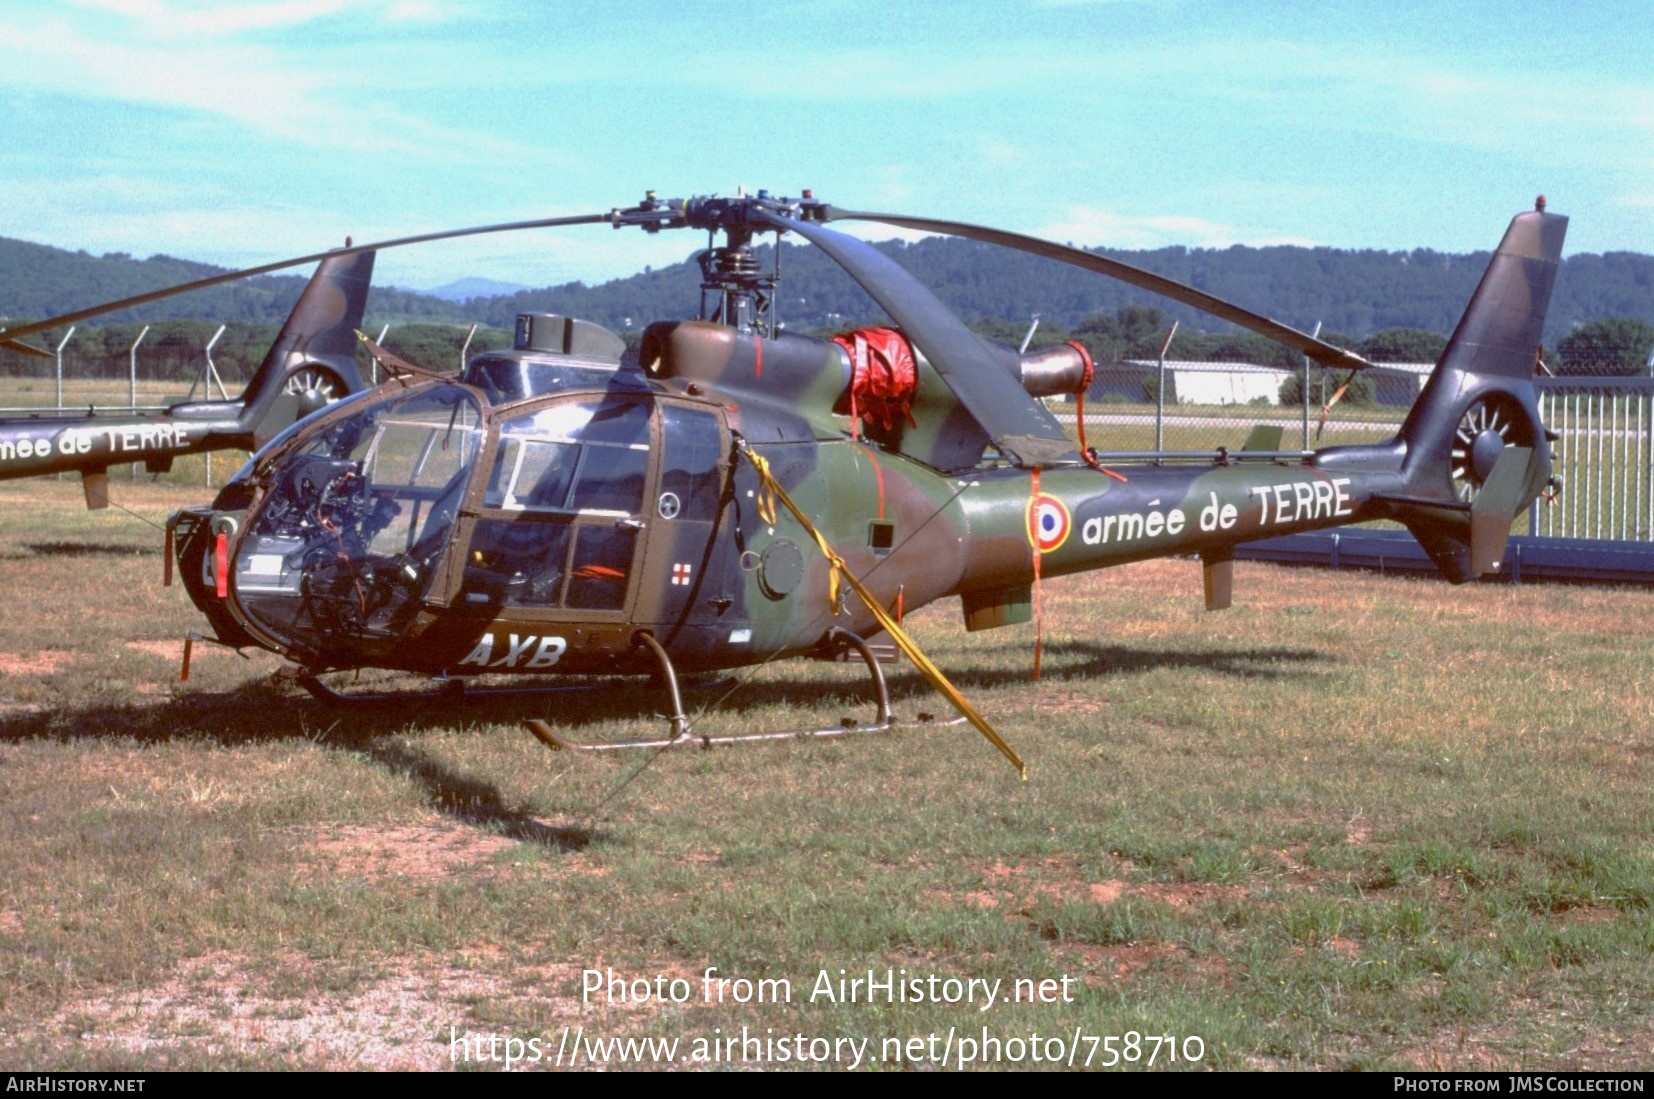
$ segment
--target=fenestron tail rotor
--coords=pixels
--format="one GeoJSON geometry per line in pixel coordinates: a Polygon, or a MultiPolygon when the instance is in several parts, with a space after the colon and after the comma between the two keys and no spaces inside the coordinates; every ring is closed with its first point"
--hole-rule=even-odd
{"type": "Polygon", "coordinates": [[[308,366],[290,375],[282,386],[283,395],[299,398],[302,407],[309,411],[315,411],[345,396],[347,392],[345,384],[333,371],[317,366],[308,366]]]}
{"type": "Polygon", "coordinates": [[[1527,422],[1504,394],[1491,394],[1473,402],[1461,416],[1453,437],[1451,449],[1451,479],[1455,496],[1461,503],[1472,503],[1485,485],[1505,448],[1514,445],[1531,446],[1532,442],[1520,426],[1527,422]]]}

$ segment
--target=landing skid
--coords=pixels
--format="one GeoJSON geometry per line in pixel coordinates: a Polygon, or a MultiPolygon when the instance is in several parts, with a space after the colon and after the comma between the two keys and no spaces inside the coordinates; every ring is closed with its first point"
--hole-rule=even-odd
{"type": "MultiPolygon", "coordinates": [[[[451,702],[478,699],[577,694],[615,689],[614,682],[524,685],[479,685],[462,678],[439,677],[434,680],[435,686],[426,690],[345,692],[331,687],[313,673],[294,671],[278,674],[290,679],[319,700],[329,704],[347,706],[365,704],[451,702]]],[[[693,689],[712,689],[728,687],[735,682],[731,676],[694,678],[683,685],[693,689]]]]}
{"type": "Polygon", "coordinates": [[[582,742],[563,737],[544,719],[529,719],[524,725],[543,745],[554,750],[603,751],[689,747],[709,748],[753,742],[796,739],[821,739],[915,728],[935,728],[964,723],[964,716],[944,721],[922,713],[912,722],[896,721],[890,709],[887,688],[876,651],[863,638],[837,627],[827,635],[827,645],[855,651],[861,656],[873,679],[878,713],[870,724],[846,718],[838,727],[816,730],[761,732],[715,736],[695,735],[683,710],[679,681],[667,652],[651,634],[640,631],[634,643],[651,651],[659,664],[659,675],[668,687],[672,707],[668,737],[601,742],[582,742]]]}
{"type": "Polygon", "coordinates": [[[880,724],[859,724],[848,718],[841,726],[818,730],[783,731],[707,736],[687,731],[680,735],[667,738],[598,742],[574,741],[559,734],[543,719],[531,719],[525,723],[535,737],[552,750],[607,751],[627,749],[710,748],[758,741],[827,739],[862,734],[963,725],[967,719],[962,716],[941,720],[921,712],[913,721],[890,721],[880,724]]]}

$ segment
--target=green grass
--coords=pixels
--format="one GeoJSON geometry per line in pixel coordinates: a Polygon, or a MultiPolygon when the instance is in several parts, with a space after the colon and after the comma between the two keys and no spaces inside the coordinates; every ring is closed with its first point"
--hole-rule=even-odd
{"type": "MultiPolygon", "coordinates": [[[[1158,1067],[1558,1070],[1645,1067],[1654,1036],[1654,812],[1647,794],[1654,775],[1654,592],[1638,588],[1476,585],[1238,564],[1234,610],[1204,613],[1195,562],[1153,562],[1047,584],[1044,679],[1030,682],[1031,629],[966,634],[952,605],[909,616],[921,643],[1031,765],[1025,784],[976,733],[960,728],[704,752],[562,756],[545,751],[519,724],[539,714],[580,740],[658,735],[664,699],[644,684],[575,699],[331,709],[268,681],[278,660],[200,646],[189,684],[177,684],[178,639],[202,623],[181,590],[161,588],[160,534],[124,512],[84,513],[72,481],[2,484],[0,664],[0,1061],[21,1068],[447,1067],[450,1033],[557,1043],[565,1024],[599,1037],[707,1038],[749,1032],[868,1042],[875,1057],[910,1038],[1097,1036],[1152,1035],[1202,1039],[1202,1059],[1158,1067]],[[1070,981],[1071,1003],[833,1003],[809,994],[840,971],[994,981],[1070,981]],[[688,983],[689,1003],[583,1000],[586,968],[688,983]],[[701,979],[710,966],[723,978],[790,982],[790,1003],[704,1002],[701,979]]],[[[785,663],[760,672],[696,725],[703,732],[815,727],[869,708],[854,667],[785,663]]],[[[114,499],[151,521],[204,495],[198,488],[113,482],[114,499]]],[[[901,665],[890,681],[899,713],[945,708],[901,665]]]]}

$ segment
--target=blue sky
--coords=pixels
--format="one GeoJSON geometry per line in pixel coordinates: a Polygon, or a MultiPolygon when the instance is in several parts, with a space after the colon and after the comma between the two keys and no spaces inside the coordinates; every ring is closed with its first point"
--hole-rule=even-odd
{"type": "MultiPolygon", "coordinates": [[[[1466,251],[1492,247],[1509,216],[1542,192],[1572,220],[1568,252],[1654,249],[1654,3],[1465,3],[1140,0],[1020,0],[996,3],[514,2],[510,0],[55,0],[0,5],[0,235],[98,252],[164,253],[238,266],[325,248],[348,233],[360,241],[468,225],[602,210],[635,202],[648,187],[667,195],[808,188],[837,204],[975,221],[1081,244],[1123,247],[1289,243],[1466,251]]],[[[699,238],[586,228],[419,247],[380,257],[380,281],[419,288],[471,275],[535,284],[612,278],[684,257],[699,238]]]]}

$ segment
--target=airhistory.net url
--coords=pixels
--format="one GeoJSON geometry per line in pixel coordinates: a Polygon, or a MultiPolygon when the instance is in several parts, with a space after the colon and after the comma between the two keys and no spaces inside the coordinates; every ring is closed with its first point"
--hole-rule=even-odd
{"type": "Polygon", "coordinates": [[[772,1027],[759,1033],[744,1025],[738,1035],[715,1028],[709,1037],[600,1037],[579,1026],[564,1026],[541,1039],[464,1033],[450,1026],[449,1059],[456,1064],[492,1064],[508,1068],[540,1066],[559,1068],[598,1067],[634,1064],[737,1065],[768,1066],[834,1064],[853,1069],[869,1063],[920,1064],[958,1068],[1004,1064],[1047,1064],[1070,1068],[1151,1067],[1203,1060],[1206,1046],[1199,1036],[1149,1035],[1134,1031],[1108,1036],[1085,1034],[1079,1028],[1058,1036],[1035,1031],[1008,1035],[985,1028],[957,1028],[905,1038],[885,1037],[875,1049],[871,1037],[811,1038],[799,1032],[777,1035],[772,1027]]]}

